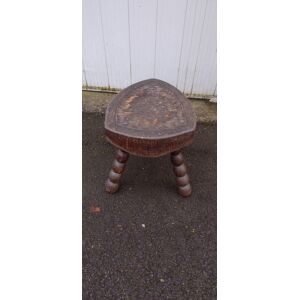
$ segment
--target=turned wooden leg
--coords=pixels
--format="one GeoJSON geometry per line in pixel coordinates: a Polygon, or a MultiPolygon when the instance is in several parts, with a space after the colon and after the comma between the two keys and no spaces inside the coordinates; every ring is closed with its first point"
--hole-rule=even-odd
{"type": "Polygon", "coordinates": [[[126,152],[122,150],[118,149],[116,155],[116,157],[113,162],[112,167],[112,168],[105,183],[105,186],[106,192],[110,193],[114,193],[119,189],[121,177],[123,172],[124,172],[125,167],[127,159],[128,161],[129,154],[126,152]]]}
{"type": "Polygon", "coordinates": [[[173,166],[173,170],[176,176],[176,182],[178,187],[178,191],[181,196],[186,197],[190,196],[192,191],[191,186],[189,181],[189,177],[187,173],[187,170],[182,153],[180,151],[176,151],[171,153],[171,159],[173,166]]]}

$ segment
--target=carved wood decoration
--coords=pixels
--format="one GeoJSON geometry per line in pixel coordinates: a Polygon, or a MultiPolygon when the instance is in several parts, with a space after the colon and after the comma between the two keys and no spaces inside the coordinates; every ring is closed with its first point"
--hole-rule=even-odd
{"type": "Polygon", "coordinates": [[[160,80],[154,79],[149,79],[132,85],[120,92],[111,102],[108,106],[105,119],[105,132],[107,140],[120,149],[114,162],[112,169],[106,182],[106,191],[112,193],[117,191],[119,187],[121,175],[124,169],[126,160],[128,159],[128,153],[139,156],[150,157],[156,157],[171,153],[172,161],[174,165],[174,170],[179,188],[179,193],[183,196],[187,196],[191,194],[191,188],[182,155],[178,150],[192,143],[193,138],[196,126],[196,121],[195,114],[190,103],[181,92],[169,84],[160,80]]]}

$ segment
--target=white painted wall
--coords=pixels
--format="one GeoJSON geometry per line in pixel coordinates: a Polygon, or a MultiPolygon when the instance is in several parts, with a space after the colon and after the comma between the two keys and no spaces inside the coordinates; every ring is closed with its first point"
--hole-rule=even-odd
{"type": "Polygon", "coordinates": [[[217,11],[216,0],[83,0],[83,86],[106,88],[116,88],[121,89],[135,82],[153,77],[169,82],[187,94],[215,95],[217,90],[216,39],[216,15],[217,11]]]}

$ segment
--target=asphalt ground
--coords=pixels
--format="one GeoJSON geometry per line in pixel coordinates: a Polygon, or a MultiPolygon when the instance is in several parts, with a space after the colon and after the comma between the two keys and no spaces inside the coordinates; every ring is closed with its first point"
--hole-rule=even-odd
{"type": "Polygon", "coordinates": [[[181,299],[216,299],[217,264],[216,243],[217,190],[216,167],[217,161],[216,148],[217,124],[198,124],[194,143],[183,150],[193,190],[192,197],[182,198],[177,193],[172,167],[169,156],[154,158],[129,157],[119,192],[112,195],[105,193],[104,184],[115,155],[115,148],[107,142],[104,136],[104,115],[97,113],[83,113],[83,272],[83,299],[181,299]]]}

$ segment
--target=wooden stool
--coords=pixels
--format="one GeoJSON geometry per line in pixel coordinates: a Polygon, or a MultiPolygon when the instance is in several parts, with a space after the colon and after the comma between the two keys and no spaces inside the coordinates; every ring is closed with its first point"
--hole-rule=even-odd
{"type": "Polygon", "coordinates": [[[192,143],[193,138],[196,127],[196,118],[191,104],[179,90],[167,83],[156,79],[148,79],[134,84],[121,91],[111,102],[107,107],[105,119],[105,132],[107,140],[118,148],[117,153],[107,180],[105,184],[107,193],[113,193],[117,191],[120,185],[120,180],[130,153],[134,155],[146,157],[158,157],[170,153],[179,193],[181,195],[185,197],[189,196],[192,190],[183,156],[180,149],[192,143]]]}

